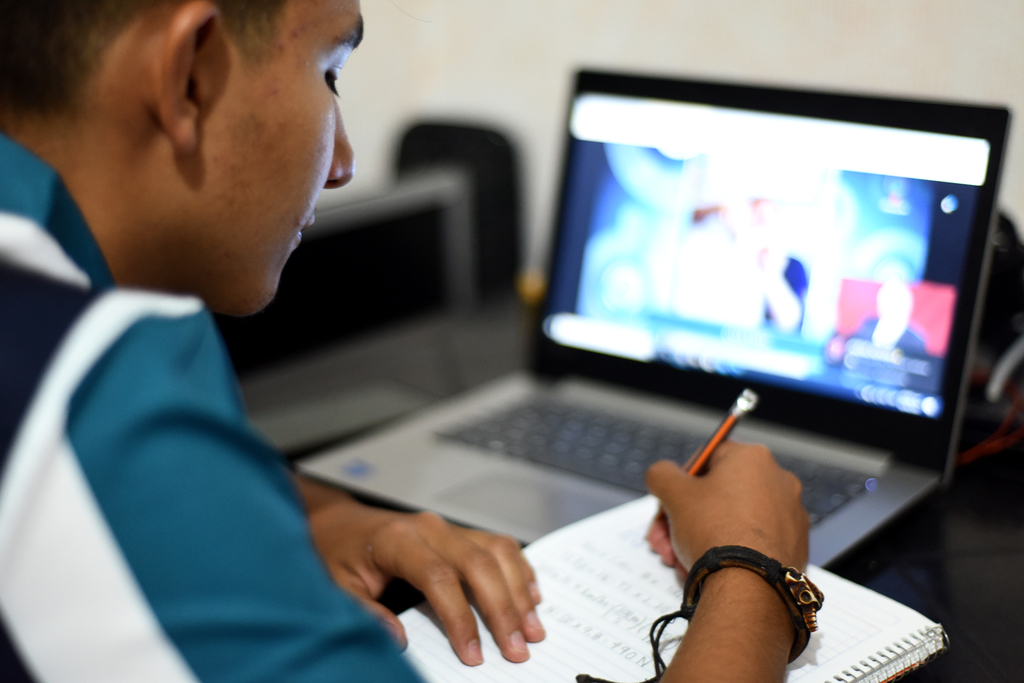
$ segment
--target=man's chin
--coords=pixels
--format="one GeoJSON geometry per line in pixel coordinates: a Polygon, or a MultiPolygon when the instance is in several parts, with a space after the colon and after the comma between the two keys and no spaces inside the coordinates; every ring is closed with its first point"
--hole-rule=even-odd
{"type": "Polygon", "coordinates": [[[272,283],[263,283],[262,287],[254,287],[242,292],[232,292],[216,298],[206,298],[207,305],[213,312],[236,317],[243,317],[255,314],[267,307],[273,300],[276,294],[279,280],[279,273],[272,283]]]}

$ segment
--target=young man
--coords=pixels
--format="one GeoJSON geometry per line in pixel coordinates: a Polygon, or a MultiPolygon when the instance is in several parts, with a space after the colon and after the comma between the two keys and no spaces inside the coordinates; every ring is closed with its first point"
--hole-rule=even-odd
{"type": "MultiPolygon", "coordinates": [[[[481,663],[479,639],[464,586],[478,603],[505,658],[520,662],[545,634],[533,608],[541,600],[530,569],[513,540],[455,527],[430,514],[406,515],[366,507],[309,482],[299,482],[305,509],[283,461],[248,426],[221,342],[206,308],[233,314],[253,313],[272,299],[281,270],[311,219],[319,190],[344,186],[355,169],[333,86],[364,30],[357,0],[0,0],[0,362],[0,668],[4,680],[293,681],[414,679],[383,629],[355,603],[375,613],[401,642],[401,625],[376,599],[392,576],[407,578],[435,605],[457,655],[469,665],[481,663]]],[[[731,445],[721,448],[707,477],[692,480],[668,462],[653,467],[648,481],[668,514],[651,529],[652,545],[668,563],[687,567],[713,545],[745,544],[785,563],[801,567],[806,558],[806,523],[795,478],[779,470],[764,449],[731,445]]],[[[667,677],[780,678],[794,632],[782,600],[753,572],[728,568],[707,579],[692,627],[667,677]],[[757,643],[740,657],[721,655],[736,642],[757,643]]]]}

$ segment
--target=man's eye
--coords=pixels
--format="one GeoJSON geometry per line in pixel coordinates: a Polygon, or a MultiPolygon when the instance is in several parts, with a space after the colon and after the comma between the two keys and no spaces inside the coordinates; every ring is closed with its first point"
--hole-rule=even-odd
{"type": "Polygon", "coordinates": [[[336,86],[337,79],[337,75],[331,71],[325,72],[325,80],[329,88],[335,96],[338,96],[338,92],[336,86]]]}

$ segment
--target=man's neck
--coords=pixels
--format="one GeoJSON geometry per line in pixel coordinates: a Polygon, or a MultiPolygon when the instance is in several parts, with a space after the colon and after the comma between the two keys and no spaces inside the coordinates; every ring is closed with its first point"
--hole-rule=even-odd
{"type": "Polygon", "coordinates": [[[68,153],[68,136],[78,127],[74,117],[68,114],[35,114],[31,113],[13,114],[0,113],[0,132],[21,145],[59,172],[59,160],[68,153]]]}

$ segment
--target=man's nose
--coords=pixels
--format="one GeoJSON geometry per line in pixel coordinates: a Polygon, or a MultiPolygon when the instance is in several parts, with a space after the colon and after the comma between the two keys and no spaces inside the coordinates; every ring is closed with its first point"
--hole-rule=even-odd
{"type": "Polygon", "coordinates": [[[347,137],[340,113],[338,111],[335,131],[334,150],[327,180],[324,187],[330,189],[342,187],[351,181],[354,176],[355,170],[354,153],[347,137]]]}

